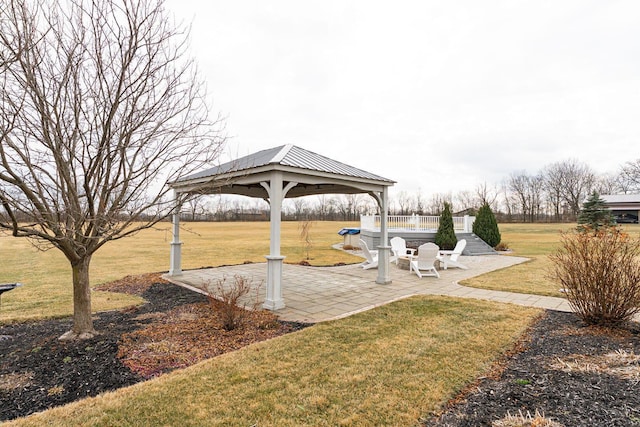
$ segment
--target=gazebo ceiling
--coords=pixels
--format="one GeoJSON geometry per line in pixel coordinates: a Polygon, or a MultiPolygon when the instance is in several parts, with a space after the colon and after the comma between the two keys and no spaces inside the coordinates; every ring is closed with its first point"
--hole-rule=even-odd
{"type": "Polygon", "coordinates": [[[395,181],[376,175],[317,154],[293,145],[284,145],[255,153],[183,178],[169,184],[176,192],[209,194],[213,193],[234,194],[260,198],[268,198],[268,194],[261,182],[269,181],[270,177],[274,171],[281,172],[284,183],[293,182],[298,183],[286,193],[287,198],[324,194],[350,194],[374,192],[393,185],[395,181]]]}

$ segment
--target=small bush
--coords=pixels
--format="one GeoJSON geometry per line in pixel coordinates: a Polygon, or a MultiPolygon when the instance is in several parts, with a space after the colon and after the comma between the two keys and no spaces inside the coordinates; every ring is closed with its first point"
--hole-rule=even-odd
{"type": "Polygon", "coordinates": [[[473,233],[475,234],[489,245],[494,248],[501,242],[501,236],[496,219],[488,203],[485,203],[479,210],[478,212],[472,228],[473,233]]]}
{"type": "Polygon", "coordinates": [[[441,250],[453,250],[457,242],[457,238],[455,234],[453,219],[449,203],[445,202],[443,211],[440,217],[438,229],[435,238],[435,243],[441,250]]]}
{"type": "Polygon", "coordinates": [[[219,311],[221,321],[224,329],[228,331],[233,330],[241,326],[246,317],[247,308],[256,310],[259,305],[259,297],[262,281],[258,286],[254,287],[251,280],[239,275],[235,275],[233,283],[226,285],[227,277],[216,281],[213,291],[214,295],[206,295],[213,308],[219,311]],[[248,296],[253,290],[255,293],[255,297],[249,307],[247,299],[252,299],[248,296]],[[240,305],[243,298],[246,301],[240,305]]]}
{"type": "Polygon", "coordinates": [[[314,222],[308,219],[300,222],[299,223],[298,227],[300,231],[300,238],[304,244],[304,248],[306,255],[306,260],[310,260],[310,250],[312,249],[313,243],[311,236],[311,229],[314,224],[314,222]]]}
{"type": "Polygon", "coordinates": [[[494,249],[497,251],[509,251],[510,249],[507,242],[501,242],[497,245],[496,245],[494,249]]]}
{"type": "Polygon", "coordinates": [[[617,326],[629,320],[640,311],[640,240],[632,238],[617,227],[605,227],[597,230],[592,229],[563,233],[561,237],[561,247],[549,257],[553,265],[550,278],[559,282],[566,291],[568,301],[573,310],[589,325],[617,326]]]}

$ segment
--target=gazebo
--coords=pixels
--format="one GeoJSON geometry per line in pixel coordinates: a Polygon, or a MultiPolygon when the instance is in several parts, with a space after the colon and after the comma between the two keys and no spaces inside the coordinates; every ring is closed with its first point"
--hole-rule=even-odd
{"type": "MultiPolygon", "coordinates": [[[[379,264],[376,284],[391,284],[389,276],[389,252],[387,226],[388,188],[396,182],[317,154],[293,145],[284,145],[254,153],[169,183],[177,195],[181,193],[200,194],[232,194],[265,199],[270,204],[270,254],[266,256],[267,268],[266,298],[263,307],[272,310],[276,310],[286,307],[282,294],[282,272],[284,256],[280,255],[280,234],[282,203],[284,199],[311,195],[330,194],[352,194],[365,193],[371,195],[376,201],[380,209],[381,219],[381,244],[378,248],[379,252],[379,264]]],[[[173,216],[173,239],[171,243],[171,251],[169,276],[178,276],[182,274],[181,265],[181,244],[179,236],[179,208],[173,216]]]]}

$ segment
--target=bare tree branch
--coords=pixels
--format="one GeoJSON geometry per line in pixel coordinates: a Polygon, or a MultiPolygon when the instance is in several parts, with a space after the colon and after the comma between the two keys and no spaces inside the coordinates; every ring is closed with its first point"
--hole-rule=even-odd
{"type": "MultiPolygon", "coordinates": [[[[151,226],[171,213],[173,200],[165,183],[195,172],[215,160],[224,141],[221,117],[211,119],[204,84],[199,78],[195,64],[187,55],[189,29],[176,26],[166,14],[162,0],[33,0],[9,0],[0,7],[0,220],[0,228],[61,250],[74,268],[74,286],[88,287],[88,267],[92,254],[107,242],[125,237],[151,226]]],[[[74,296],[87,290],[75,289],[74,296]]]]}

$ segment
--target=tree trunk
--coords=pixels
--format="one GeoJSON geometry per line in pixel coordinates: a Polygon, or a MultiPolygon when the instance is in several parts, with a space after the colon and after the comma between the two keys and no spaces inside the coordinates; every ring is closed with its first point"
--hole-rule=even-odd
{"type": "Polygon", "coordinates": [[[73,275],[74,314],[73,319],[73,328],[61,336],[60,340],[88,339],[94,337],[97,333],[93,326],[91,303],[91,292],[89,278],[89,269],[91,256],[88,256],[75,263],[71,263],[73,275]]]}

